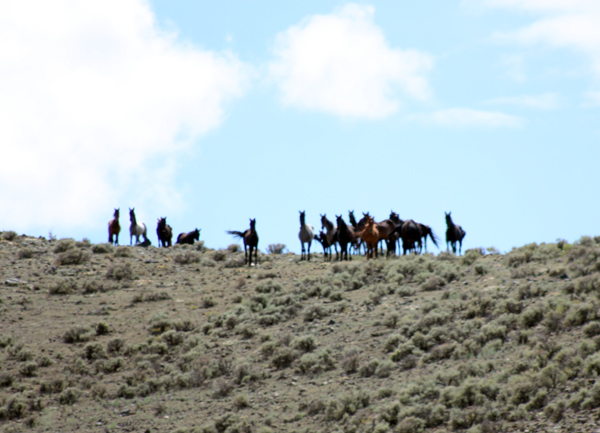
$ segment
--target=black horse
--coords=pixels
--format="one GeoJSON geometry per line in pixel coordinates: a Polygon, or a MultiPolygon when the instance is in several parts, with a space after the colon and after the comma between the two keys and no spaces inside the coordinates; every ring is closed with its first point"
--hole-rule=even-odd
{"type": "Polygon", "coordinates": [[[227,231],[228,234],[233,235],[242,239],[244,243],[245,257],[245,262],[251,267],[252,259],[252,254],[254,251],[255,259],[255,265],[257,265],[257,258],[259,237],[256,231],[256,219],[250,219],[250,228],[243,232],[235,231],[227,231]]]}
{"type": "Polygon", "coordinates": [[[341,215],[337,216],[336,214],[337,230],[337,241],[340,246],[340,254],[339,259],[342,260],[349,260],[348,253],[348,244],[352,245],[357,237],[355,234],[353,229],[346,224],[341,215]]]}
{"type": "Polygon", "coordinates": [[[451,212],[447,212],[449,213],[445,213],[447,228],[446,234],[447,250],[449,250],[449,243],[452,247],[454,254],[456,254],[456,243],[459,242],[459,255],[461,254],[462,246],[462,241],[466,234],[462,227],[453,223],[451,216],[451,212]]]}
{"type": "Polygon", "coordinates": [[[177,239],[176,244],[188,244],[193,245],[195,241],[199,241],[200,235],[200,230],[196,228],[194,231],[186,233],[182,233],[178,235],[177,239]]]}
{"type": "Polygon", "coordinates": [[[172,228],[166,222],[166,217],[163,218],[158,219],[157,229],[158,245],[160,248],[162,243],[162,247],[172,247],[172,228]]]}

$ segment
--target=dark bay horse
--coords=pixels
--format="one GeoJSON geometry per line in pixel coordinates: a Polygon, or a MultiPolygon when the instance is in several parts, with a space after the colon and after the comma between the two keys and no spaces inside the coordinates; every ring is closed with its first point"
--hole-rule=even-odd
{"type": "Polygon", "coordinates": [[[336,261],[338,257],[337,242],[337,228],[332,222],[327,219],[326,214],[322,214],[321,217],[322,229],[324,229],[328,244],[329,244],[329,253],[331,256],[331,247],[334,246],[336,253],[336,261]]]}
{"type": "Polygon", "coordinates": [[[398,233],[402,240],[403,252],[404,256],[408,251],[413,251],[417,254],[416,245],[417,244],[421,245],[421,230],[419,224],[412,220],[406,220],[400,225],[395,228],[392,233],[398,233]]]}
{"type": "Polygon", "coordinates": [[[239,238],[243,239],[244,244],[245,256],[245,262],[251,267],[252,257],[253,250],[255,255],[255,265],[257,265],[257,258],[259,237],[256,231],[256,219],[250,219],[250,228],[243,232],[237,231],[227,231],[228,234],[233,235],[239,238]]]}
{"type": "MultiPolygon", "coordinates": [[[[399,231],[393,230],[388,237],[387,244],[388,251],[395,255],[396,253],[396,246],[398,246],[398,252],[400,249],[400,235],[399,231]]],[[[390,214],[389,220],[392,221],[395,227],[396,228],[402,225],[404,222],[399,216],[399,215],[392,210],[390,214]]]]}
{"type": "Polygon", "coordinates": [[[447,248],[447,252],[449,249],[448,244],[450,244],[455,255],[456,253],[456,243],[459,242],[459,255],[461,254],[462,246],[462,241],[466,234],[462,227],[453,223],[451,216],[451,211],[445,214],[447,227],[446,236],[447,248]]]}
{"type": "Polygon", "coordinates": [[[108,224],[108,242],[113,245],[113,235],[114,237],[114,245],[118,245],[118,238],[121,228],[119,222],[119,215],[120,209],[115,209],[114,212],[113,218],[108,224]]]}
{"type": "Polygon", "coordinates": [[[439,248],[437,241],[439,240],[432,230],[431,227],[421,223],[418,223],[420,228],[421,232],[422,239],[424,244],[425,252],[427,252],[427,236],[429,236],[435,246],[439,248]]]}
{"type": "Polygon", "coordinates": [[[198,241],[200,237],[200,230],[196,228],[195,230],[187,233],[180,233],[177,238],[176,244],[186,244],[193,245],[195,241],[198,241]]]}
{"type": "MultiPolygon", "coordinates": [[[[358,236],[356,236],[355,240],[351,245],[355,252],[356,253],[360,254],[361,247],[363,243],[362,239],[358,236]]],[[[353,211],[349,211],[349,220],[355,233],[360,230],[359,229],[358,224],[354,215],[354,211],[352,210],[353,211]]]]}
{"type": "Polygon", "coordinates": [[[413,250],[416,254],[416,244],[420,244],[418,245],[421,246],[421,237],[422,239],[421,230],[419,224],[412,220],[406,220],[401,227],[400,235],[402,239],[403,243],[403,254],[405,255],[408,251],[413,250]]]}
{"type": "Polygon", "coordinates": [[[308,259],[306,260],[310,261],[310,250],[312,242],[314,238],[314,231],[312,226],[305,223],[305,211],[300,211],[300,225],[299,238],[301,242],[301,260],[308,259]],[[308,244],[308,253],[306,253],[305,247],[305,243],[308,244]]]}
{"type": "Polygon", "coordinates": [[[130,245],[132,245],[132,240],[135,235],[136,239],[136,244],[140,242],[139,237],[143,235],[145,242],[147,239],[147,229],[145,223],[137,223],[135,212],[135,208],[130,208],[129,211],[131,225],[130,223],[130,245]]]}
{"type": "Polygon", "coordinates": [[[348,244],[353,244],[357,237],[353,229],[346,224],[341,215],[337,216],[336,214],[337,229],[338,227],[337,237],[337,241],[340,246],[340,253],[339,260],[344,260],[349,260],[348,255],[348,244]]]}
{"type": "Polygon", "coordinates": [[[320,231],[318,235],[315,235],[314,240],[318,241],[322,246],[323,248],[324,260],[325,261],[331,260],[331,255],[327,253],[330,251],[330,246],[331,246],[328,242],[326,235],[323,231],[320,231]]]}
{"type": "Polygon", "coordinates": [[[172,247],[172,228],[168,225],[166,221],[166,217],[162,218],[159,218],[157,226],[158,246],[167,247],[172,247]]]}

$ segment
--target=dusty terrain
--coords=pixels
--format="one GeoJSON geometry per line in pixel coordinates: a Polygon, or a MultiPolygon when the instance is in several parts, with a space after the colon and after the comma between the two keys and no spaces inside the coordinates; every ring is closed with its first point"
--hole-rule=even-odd
{"type": "Polygon", "coordinates": [[[599,431],[600,385],[600,238],[585,237],[576,242],[522,246],[503,256],[492,251],[470,250],[462,257],[441,253],[366,261],[356,255],[350,263],[328,263],[317,253],[309,263],[292,254],[262,254],[256,267],[243,266],[243,251],[206,249],[202,244],[166,249],[112,246],[68,239],[50,241],[0,232],[0,427],[3,431],[194,432],[398,432],[599,431]]]}

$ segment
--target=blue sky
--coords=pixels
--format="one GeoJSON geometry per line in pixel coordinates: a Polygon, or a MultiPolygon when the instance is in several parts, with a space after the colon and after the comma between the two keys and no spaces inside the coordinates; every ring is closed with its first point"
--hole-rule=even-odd
{"type": "Polygon", "coordinates": [[[224,231],[246,229],[250,218],[256,218],[262,251],[271,243],[283,243],[298,253],[298,210],[307,210],[307,222],[320,229],[319,215],[371,212],[380,221],[393,211],[431,226],[442,239],[445,232],[445,210],[466,230],[465,247],[495,247],[502,251],[531,242],[549,242],[598,234],[600,139],[600,5],[589,0],[480,0],[413,2],[401,1],[342,2],[338,1],[130,1],[85,3],[6,2],[0,15],[0,144],[6,162],[0,172],[0,199],[4,203],[0,229],[33,235],[88,238],[94,242],[106,242],[106,225],[115,207],[121,207],[121,244],[129,242],[127,208],[135,206],[139,219],[148,225],[151,240],[156,246],[156,218],[165,216],[176,234],[199,228],[208,247],[221,248],[235,241],[224,231]]]}

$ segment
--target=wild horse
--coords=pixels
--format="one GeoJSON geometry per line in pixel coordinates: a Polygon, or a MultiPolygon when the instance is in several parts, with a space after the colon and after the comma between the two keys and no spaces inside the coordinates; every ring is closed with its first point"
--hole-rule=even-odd
{"type": "Polygon", "coordinates": [[[115,209],[114,212],[113,219],[108,224],[108,242],[112,244],[118,245],[118,238],[121,228],[119,222],[119,213],[120,209],[115,209]],[[113,240],[113,235],[114,237],[114,243],[113,240]]]}
{"type": "Polygon", "coordinates": [[[131,223],[129,228],[130,232],[130,245],[132,245],[132,240],[135,235],[136,239],[136,244],[140,242],[139,236],[143,236],[145,241],[147,241],[147,229],[145,223],[137,223],[135,212],[135,208],[129,208],[130,221],[131,223]]]}
{"type": "Polygon", "coordinates": [[[357,237],[353,229],[346,224],[341,215],[337,216],[336,214],[336,219],[338,230],[337,236],[337,240],[340,246],[340,254],[339,259],[342,260],[349,260],[348,255],[348,244],[352,245],[355,241],[357,237]]]}
{"type": "Polygon", "coordinates": [[[158,245],[160,247],[172,247],[172,235],[173,237],[172,227],[168,225],[166,221],[166,217],[158,219],[157,229],[158,245]]]}
{"type": "Polygon", "coordinates": [[[447,212],[449,213],[445,213],[447,228],[446,234],[447,250],[449,250],[448,244],[450,244],[455,255],[456,253],[456,243],[459,242],[459,255],[461,254],[462,246],[462,241],[466,234],[462,227],[453,223],[451,216],[451,212],[447,212]]]}
{"type": "Polygon", "coordinates": [[[256,231],[256,219],[250,219],[250,228],[243,232],[237,231],[227,231],[228,234],[233,235],[239,238],[243,239],[244,244],[245,256],[245,265],[246,263],[251,266],[252,259],[252,253],[254,252],[255,257],[254,261],[257,266],[257,258],[259,237],[256,231]]]}
{"type": "Polygon", "coordinates": [[[300,226],[299,237],[301,244],[301,260],[307,259],[306,260],[310,261],[310,250],[312,242],[314,238],[314,231],[312,226],[305,223],[305,211],[300,211],[300,226]],[[308,252],[306,252],[304,244],[308,244],[308,252]]]}
{"type": "Polygon", "coordinates": [[[176,244],[186,244],[193,245],[195,241],[198,241],[200,237],[200,230],[196,228],[195,230],[187,233],[180,233],[177,238],[176,244]]]}

